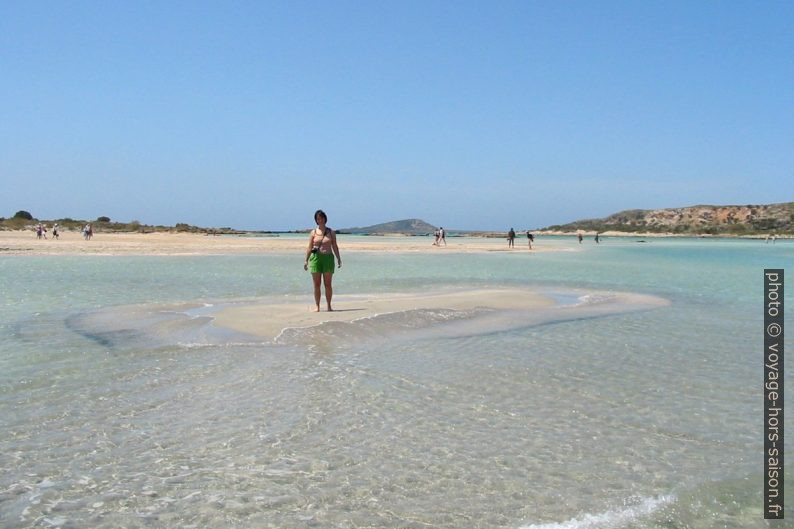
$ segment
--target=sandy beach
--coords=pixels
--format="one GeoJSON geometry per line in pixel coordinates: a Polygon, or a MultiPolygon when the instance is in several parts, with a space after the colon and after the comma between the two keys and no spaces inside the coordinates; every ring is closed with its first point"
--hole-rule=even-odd
{"type": "Polygon", "coordinates": [[[326,312],[324,299],[321,304],[323,310],[319,314],[310,310],[311,306],[306,303],[266,304],[254,304],[228,307],[216,313],[214,321],[215,325],[268,339],[275,338],[283,329],[309,327],[328,322],[348,322],[382,314],[422,309],[443,309],[460,311],[482,308],[505,310],[531,310],[553,305],[554,301],[540,294],[522,289],[479,289],[475,290],[444,293],[431,293],[420,295],[393,295],[373,297],[344,297],[334,303],[334,312],[326,312]]]}
{"type": "MultiPolygon", "coordinates": [[[[304,234],[290,234],[278,236],[237,236],[233,235],[211,236],[202,234],[161,232],[151,233],[96,233],[91,241],[86,241],[79,232],[62,232],[58,240],[46,239],[39,240],[32,231],[0,231],[0,255],[197,255],[250,254],[276,252],[300,252],[305,250],[308,239],[304,234]]],[[[509,250],[505,239],[467,238],[448,238],[446,246],[432,246],[432,237],[378,236],[339,235],[340,251],[363,251],[376,252],[389,251],[412,252],[480,252],[503,251],[528,252],[525,239],[517,239],[515,250],[509,250]]],[[[560,251],[560,249],[534,243],[532,252],[560,251]]]]}

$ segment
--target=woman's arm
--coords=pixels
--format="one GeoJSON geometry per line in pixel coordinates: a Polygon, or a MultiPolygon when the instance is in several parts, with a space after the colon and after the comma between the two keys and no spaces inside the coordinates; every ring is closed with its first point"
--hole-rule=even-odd
{"type": "Polygon", "coordinates": [[[304,270],[308,270],[308,261],[311,254],[311,251],[313,247],[314,237],[314,230],[313,228],[310,234],[309,241],[306,251],[304,265],[304,270]]]}
{"type": "Polygon", "coordinates": [[[330,231],[332,245],[332,249],[337,259],[337,267],[341,269],[341,259],[339,249],[337,244],[337,240],[335,230],[330,231]]]}

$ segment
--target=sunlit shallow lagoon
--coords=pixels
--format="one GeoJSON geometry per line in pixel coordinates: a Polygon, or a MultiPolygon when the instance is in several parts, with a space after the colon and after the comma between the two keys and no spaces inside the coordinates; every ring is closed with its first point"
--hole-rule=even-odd
{"type": "Polygon", "coordinates": [[[564,238],[541,238],[536,242],[566,251],[454,253],[343,253],[345,267],[334,276],[339,303],[356,296],[494,287],[538,289],[569,305],[593,292],[634,292],[667,299],[669,306],[555,321],[516,323],[513,328],[457,334],[405,331],[416,320],[445,321],[446,313],[389,314],[350,326],[304,330],[276,343],[211,328],[211,307],[255,300],[310,302],[309,278],[302,268],[302,255],[175,257],[0,257],[0,527],[355,527],[656,528],[767,527],[762,518],[762,269],[792,267],[794,243],[712,239],[606,239],[601,245],[564,238]],[[202,324],[150,333],[116,318],[111,332],[96,315],[123,314],[128,309],[190,306],[202,324]]]}

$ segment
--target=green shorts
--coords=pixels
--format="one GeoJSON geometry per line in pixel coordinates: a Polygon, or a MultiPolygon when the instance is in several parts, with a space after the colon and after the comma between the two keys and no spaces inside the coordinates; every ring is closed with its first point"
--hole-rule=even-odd
{"type": "Polygon", "coordinates": [[[309,263],[309,271],[312,273],[334,273],[335,267],[334,254],[325,254],[318,252],[310,254],[309,263]]]}

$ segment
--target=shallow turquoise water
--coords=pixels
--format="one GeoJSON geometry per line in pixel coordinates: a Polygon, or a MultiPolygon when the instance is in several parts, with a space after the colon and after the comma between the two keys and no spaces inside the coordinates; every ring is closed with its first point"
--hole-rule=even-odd
{"type": "MultiPolygon", "coordinates": [[[[608,239],[598,247],[590,241],[581,246],[562,238],[537,242],[575,251],[541,253],[417,254],[345,253],[344,267],[334,278],[338,295],[499,286],[529,287],[572,297],[591,291],[635,292],[659,296],[672,302],[666,307],[457,336],[404,333],[406,314],[339,329],[318,329],[291,343],[272,344],[237,339],[185,340],[190,329],[153,337],[136,329],[107,331],[90,322],[123,306],[192,302],[212,304],[255,299],[311,299],[300,255],[176,257],[0,257],[0,466],[0,525],[7,527],[544,527],[767,527],[761,518],[761,341],[763,268],[792,268],[793,243],[706,239],[608,239]]],[[[412,318],[442,318],[445,314],[414,314],[412,318]]]]}

